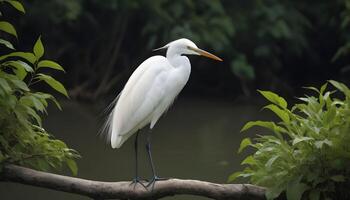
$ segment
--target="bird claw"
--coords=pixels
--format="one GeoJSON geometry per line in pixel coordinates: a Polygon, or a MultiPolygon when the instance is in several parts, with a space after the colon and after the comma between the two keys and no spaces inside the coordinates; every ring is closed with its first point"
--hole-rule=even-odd
{"type": "Polygon", "coordinates": [[[151,189],[153,191],[155,183],[157,182],[155,181],[162,181],[167,180],[170,178],[165,178],[154,176],[151,180],[146,186],[148,188],[150,186],[152,186],[151,189]]]}
{"type": "Polygon", "coordinates": [[[139,184],[144,187],[147,191],[147,186],[142,182],[148,182],[148,180],[146,179],[140,179],[139,177],[135,177],[131,182],[130,185],[134,185],[133,188],[134,190],[137,184],[139,184]]]}

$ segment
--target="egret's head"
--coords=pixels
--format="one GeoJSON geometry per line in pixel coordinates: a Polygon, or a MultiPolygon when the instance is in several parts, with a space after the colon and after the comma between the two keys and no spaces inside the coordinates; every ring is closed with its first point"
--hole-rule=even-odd
{"type": "Polygon", "coordinates": [[[177,54],[184,55],[182,54],[189,55],[198,55],[207,57],[215,60],[222,61],[222,59],[208,52],[198,48],[195,43],[194,43],[188,39],[184,38],[183,38],[171,42],[164,46],[155,50],[165,49],[167,48],[169,53],[169,51],[170,51],[176,54],[177,54]]]}

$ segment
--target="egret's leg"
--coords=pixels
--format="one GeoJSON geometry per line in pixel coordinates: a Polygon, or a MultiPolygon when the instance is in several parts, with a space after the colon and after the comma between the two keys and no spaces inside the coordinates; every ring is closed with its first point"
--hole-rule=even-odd
{"type": "Polygon", "coordinates": [[[161,178],[156,175],[155,168],[153,162],[151,151],[151,131],[148,132],[146,148],[148,155],[150,164],[152,169],[153,177],[149,183],[147,185],[148,188],[151,184],[152,186],[152,190],[153,190],[155,182],[161,180],[166,180],[169,178],[161,178]]]}
{"type": "Polygon", "coordinates": [[[139,178],[138,171],[138,136],[140,131],[139,129],[136,133],[135,141],[134,142],[135,158],[135,177],[132,181],[131,184],[134,184],[134,189],[137,183],[141,184],[145,189],[147,187],[141,182],[143,181],[139,178]]]}
{"type": "Polygon", "coordinates": [[[135,178],[137,179],[139,178],[138,173],[138,136],[140,131],[137,131],[134,143],[135,157],[135,178]]]}

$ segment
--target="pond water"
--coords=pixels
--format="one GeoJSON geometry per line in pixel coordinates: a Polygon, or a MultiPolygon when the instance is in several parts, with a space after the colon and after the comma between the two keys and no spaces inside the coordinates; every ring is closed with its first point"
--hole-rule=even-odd
{"type": "MultiPolygon", "coordinates": [[[[266,119],[272,116],[266,111],[260,112],[261,107],[247,103],[216,99],[205,99],[185,97],[180,97],[165,115],[160,119],[152,132],[152,148],[154,160],[158,174],[163,177],[174,177],[184,179],[195,179],[221,183],[226,183],[228,176],[233,172],[241,169],[240,163],[244,156],[236,153],[242,138],[255,134],[254,130],[248,133],[240,133],[241,128],[248,120],[266,119]]],[[[44,123],[46,128],[58,138],[64,140],[70,147],[79,151],[82,156],[78,161],[79,170],[78,177],[103,181],[118,181],[131,180],[134,176],[134,157],[133,144],[134,136],[130,139],[119,149],[111,149],[97,134],[103,120],[101,105],[81,104],[74,102],[63,103],[63,112],[50,108],[49,115],[44,123]]],[[[0,193],[3,200],[29,199],[44,200],[48,199],[53,200],[76,200],[89,199],[86,197],[12,183],[0,183],[0,193]]],[[[140,146],[140,175],[145,178],[151,177],[151,172],[144,149],[145,134],[141,134],[139,142],[140,146]]],[[[200,200],[205,198],[184,195],[165,198],[169,200],[182,199],[200,200]]]]}

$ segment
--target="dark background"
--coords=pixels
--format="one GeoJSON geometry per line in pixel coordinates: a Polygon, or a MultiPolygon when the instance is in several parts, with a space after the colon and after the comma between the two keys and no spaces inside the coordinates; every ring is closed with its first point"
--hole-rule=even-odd
{"type": "MultiPolygon", "coordinates": [[[[166,52],[155,52],[151,50],[160,47],[173,40],[185,37],[196,43],[198,47],[207,50],[224,59],[221,63],[201,57],[191,56],[192,72],[188,83],[173,106],[154,128],[154,154],[156,166],[161,176],[203,180],[224,183],[230,173],[241,169],[240,163],[243,156],[236,153],[241,139],[256,134],[264,134],[263,130],[254,130],[244,134],[239,131],[247,121],[275,119],[268,111],[259,111],[266,102],[257,94],[256,89],[271,90],[293,102],[305,93],[303,86],[319,86],[329,79],[334,79],[348,84],[350,70],[348,53],[350,46],[350,2],[346,0],[295,1],[281,0],[178,0],[131,1],[127,0],[29,0],[23,2],[27,11],[24,16],[12,11],[10,7],[4,5],[7,20],[16,25],[19,36],[20,49],[30,50],[40,34],[46,50],[45,57],[57,61],[66,69],[66,73],[57,72],[53,75],[68,88],[71,100],[62,99],[63,111],[51,108],[44,125],[56,137],[63,140],[71,147],[79,151],[82,156],[78,161],[79,167],[79,177],[107,181],[130,180],[134,174],[133,164],[132,137],[121,149],[113,150],[96,136],[104,120],[103,110],[119,92],[137,66],[148,57],[166,52]]],[[[78,196],[15,184],[0,183],[0,192],[5,199],[59,199],[86,199],[78,196]]],[[[141,176],[146,177],[150,176],[150,170],[144,153],[141,157],[141,176]]],[[[196,199],[193,197],[181,196],[168,199],[196,199]]]]}
{"type": "Polygon", "coordinates": [[[166,53],[151,51],[173,40],[185,37],[193,41],[200,47],[216,54],[224,59],[224,63],[217,63],[210,60],[195,57],[191,58],[192,66],[192,76],[182,95],[205,96],[215,96],[234,99],[240,96],[254,96],[256,89],[269,89],[290,97],[300,93],[300,87],[312,85],[317,86],[329,79],[347,81],[349,71],[347,54],[349,46],[349,12],[346,1],[342,0],[329,1],[323,0],[312,3],[308,1],[266,0],[212,0],[203,0],[199,1],[189,0],[172,1],[168,0],[140,1],[114,0],[53,0],[47,1],[33,0],[24,2],[27,12],[25,16],[11,16],[10,20],[17,24],[21,44],[24,49],[31,49],[38,35],[42,35],[47,57],[58,61],[65,67],[67,74],[59,75],[69,90],[72,98],[87,101],[99,100],[110,95],[114,97],[121,89],[135,68],[146,58],[156,54],[166,53]]]}

